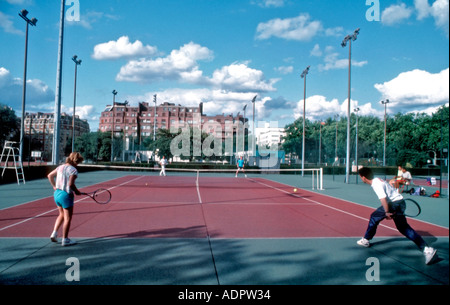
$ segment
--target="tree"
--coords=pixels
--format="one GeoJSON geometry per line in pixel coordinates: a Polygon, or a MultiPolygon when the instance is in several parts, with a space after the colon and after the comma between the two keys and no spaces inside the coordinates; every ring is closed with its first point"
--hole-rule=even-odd
{"type": "Polygon", "coordinates": [[[5,140],[12,140],[19,141],[20,123],[20,119],[16,115],[14,110],[10,107],[0,103],[0,142],[2,147],[5,140]]]}
{"type": "Polygon", "coordinates": [[[156,141],[154,141],[152,147],[148,147],[152,150],[157,151],[157,155],[160,157],[165,156],[167,160],[168,159],[172,159],[173,155],[170,148],[170,145],[171,141],[181,132],[175,133],[176,134],[170,132],[170,130],[166,129],[158,129],[156,137],[156,141]]]}
{"type": "MultiPolygon", "coordinates": [[[[449,111],[448,106],[444,106],[431,116],[424,113],[411,113],[403,114],[399,113],[387,117],[386,144],[386,160],[388,165],[409,164],[415,167],[420,167],[426,165],[429,159],[441,159],[441,140],[443,148],[448,148],[449,129],[448,124],[449,111]]],[[[383,156],[384,142],[384,119],[371,116],[358,116],[358,158],[362,164],[366,163],[372,165],[379,164],[383,156]]],[[[336,155],[341,158],[346,155],[346,138],[347,118],[340,119],[336,117],[325,120],[322,130],[322,144],[321,149],[323,162],[332,163],[336,155]]],[[[287,133],[282,146],[286,153],[299,157],[302,152],[303,120],[300,118],[285,127],[287,133]]],[[[311,122],[307,120],[305,124],[305,161],[315,164],[318,160],[320,122],[311,122]]],[[[351,120],[351,158],[355,158],[355,130],[356,116],[352,113],[351,120]]]]}
{"type": "MultiPolygon", "coordinates": [[[[183,160],[189,160],[189,161],[205,159],[207,157],[204,153],[206,147],[202,147],[208,143],[207,139],[211,136],[203,132],[199,129],[190,127],[187,129],[180,129],[174,133],[166,129],[159,129],[157,133],[157,137],[151,149],[156,149],[159,157],[165,156],[169,159],[174,157],[174,153],[180,153],[179,157],[183,160]]],[[[216,151],[219,151],[223,156],[223,149],[221,145],[216,151]]]]}

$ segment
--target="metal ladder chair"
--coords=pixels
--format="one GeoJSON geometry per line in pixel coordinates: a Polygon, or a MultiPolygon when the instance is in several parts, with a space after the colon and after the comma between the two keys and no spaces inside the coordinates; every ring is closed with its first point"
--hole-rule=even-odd
{"type": "Polygon", "coordinates": [[[14,145],[19,143],[10,141],[6,141],[4,146],[2,152],[0,160],[0,166],[3,168],[2,173],[2,177],[3,177],[6,169],[15,169],[16,174],[17,182],[20,185],[21,182],[26,183],[23,168],[23,166],[20,154],[19,148],[15,147],[14,145]],[[12,157],[13,167],[9,167],[9,158],[12,157]],[[3,163],[4,161],[4,165],[2,165],[3,163]]]}

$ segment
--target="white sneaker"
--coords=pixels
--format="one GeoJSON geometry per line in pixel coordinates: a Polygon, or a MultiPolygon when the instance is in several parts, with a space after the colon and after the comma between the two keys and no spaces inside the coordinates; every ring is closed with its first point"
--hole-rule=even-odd
{"type": "Polygon", "coordinates": [[[53,232],[50,237],[51,241],[53,242],[57,242],[58,241],[57,238],[57,232],[53,232]]]}
{"type": "Polygon", "coordinates": [[[437,251],[437,250],[431,247],[425,247],[423,252],[425,257],[425,262],[427,265],[430,264],[434,257],[437,251]]]}
{"type": "Polygon", "coordinates": [[[71,246],[77,244],[77,242],[72,240],[68,238],[64,238],[66,239],[63,239],[61,244],[63,247],[67,246],[71,246]]]}
{"type": "Polygon", "coordinates": [[[370,241],[364,238],[363,238],[357,241],[358,246],[359,245],[367,248],[370,247],[370,241]]]}

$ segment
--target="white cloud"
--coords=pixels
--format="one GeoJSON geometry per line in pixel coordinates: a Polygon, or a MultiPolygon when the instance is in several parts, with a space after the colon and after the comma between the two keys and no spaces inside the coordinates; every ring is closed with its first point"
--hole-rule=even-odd
{"type": "MultiPolygon", "coordinates": [[[[329,47],[327,47],[325,51],[326,53],[324,57],[324,64],[320,64],[319,67],[319,71],[325,71],[337,69],[343,69],[348,68],[348,62],[349,64],[348,58],[339,58],[339,53],[335,52],[333,48],[329,47]]],[[[352,66],[357,67],[362,67],[368,64],[368,61],[358,61],[352,58],[352,63],[351,61],[352,66]]]]}
{"type": "Polygon", "coordinates": [[[92,11],[85,11],[87,12],[82,12],[82,15],[79,21],[76,20],[70,21],[65,20],[67,24],[73,26],[80,26],[86,29],[90,30],[93,28],[93,24],[98,22],[105,21],[105,19],[116,20],[120,19],[116,16],[102,12],[92,11]]]}
{"type": "Polygon", "coordinates": [[[213,52],[207,48],[191,42],[181,47],[177,50],[173,50],[168,56],[154,59],[149,59],[143,58],[139,60],[132,60],[122,67],[116,78],[117,81],[139,82],[144,83],[154,81],[173,80],[191,84],[232,91],[245,92],[243,91],[258,92],[276,91],[273,85],[279,80],[277,79],[265,80],[264,72],[249,67],[248,62],[236,63],[215,70],[211,77],[204,76],[202,71],[199,66],[199,61],[204,60],[212,60],[213,56],[213,52]]]}
{"type": "Polygon", "coordinates": [[[312,56],[319,57],[323,55],[323,53],[321,49],[320,48],[319,44],[315,44],[315,45],[311,51],[310,54],[312,56]]]}
{"type": "Polygon", "coordinates": [[[448,36],[449,30],[449,0],[436,0],[433,4],[431,8],[431,14],[435,20],[435,22],[436,26],[444,30],[447,34],[448,36]]]}
{"type": "Polygon", "coordinates": [[[404,20],[409,19],[413,12],[413,9],[409,8],[403,3],[402,3],[398,5],[392,5],[386,8],[382,13],[381,18],[381,22],[385,25],[391,26],[400,23],[404,20]]]}
{"type": "Polygon", "coordinates": [[[414,0],[415,9],[417,10],[417,20],[421,20],[430,16],[432,16],[435,20],[435,22],[438,27],[446,27],[448,31],[449,13],[449,0],[436,0],[430,7],[428,0],[414,0]]]}
{"type": "MultiPolygon", "coordinates": [[[[312,119],[324,117],[331,117],[340,111],[340,105],[338,99],[333,99],[329,102],[326,97],[318,95],[314,95],[307,98],[305,103],[306,107],[305,116],[306,114],[307,119],[312,119]]],[[[294,110],[294,114],[295,120],[303,116],[303,106],[304,102],[302,98],[297,104],[294,110]]]]}
{"type": "Polygon", "coordinates": [[[255,3],[260,6],[263,7],[269,8],[270,7],[283,7],[285,4],[285,0],[256,0],[256,2],[255,3]]]}
{"type": "MultiPolygon", "coordinates": [[[[12,77],[10,71],[3,67],[0,67],[0,92],[2,93],[0,96],[0,103],[6,104],[10,106],[15,110],[21,110],[22,101],[23,79],[12,77]]],[[[42,81],[37,79],[29,79],[27,82],[26,108],[44,104],[54,101],[55,96],[54,92],[42,81]]]]}
{"type": "Polygon", "coordinates": [[[279,79],[272,79],[268,81],[265,80],[263,72],[249,67],[247,62],[243,63],[234,63],[228,66],[225,66],[213,72],[213,76],[210,82],[217,87],[234,91],[245,92],[245,91],[262,92],[273,91],[277,90],[273,86],[279,79]]]}
{"type": "MultiPolygon", "coordinates": [[[[75,114],[79,116],[80,119],[84,119],[88,120],[95,119],[96,117],[96,110],[94,106],[92,105],[82,105],[78,106],[77,104],[75,114]]],[[[73,107],[66,108],[63,104],[62,107],[62,112],[66,112],[67,114],[72,115],[73,113],[73,107]]]]}
{"type": "Polygon", "coordinates": [[[141,41],[137,40],[133,43],[131,43],[128,36],[122,36],[116,41],[110,41],[106,43],[99,44],[94,47],[94,52],[91,57],[97,60],[107,60],[123,58],[137,57],[146,56],[150,56],[156,54],[158,48],[147,45],[145,47],[141,41]]]}
{"type": "Polygon", "coordinates": [[[176,88],[172,89],[168,89],[163,91],[147,93],[147,94],[139,96],[130,96],[126,98],[131,101],[143,101],[148,102],[151,106],[153,103],[153,95],[157,93],[157,104],[167,102],[190,107],[197,106],[202,102],[203,104],[204,113],[208,115],[228,114],[232,114],[236,115],[239,112],[243,113],[243,108],[246,103],[248,105],[246,114],[251,114],[251,101],[255,94],[256,93],[244,92],[239,92],[217,89],[185,89],[176,88]]]}
{"type": "Polygon", "coordinates": [[[433,106],[438,106],[449,102],[449,68],[435,74],[429,72],[417,69],[399,74],[396,78],[382,84],[375,84],[375,88],[382,94],[382,98],[390,100],[390,108],[392,108],[393,112],[403,110],[410,111],[414,109],[424,109],[433,106]]]}
{"type": "Polygon", "coordinates": [[[260,23],[257,27],[257,39],[261,40],[268,39],[272,37],[276,37],[285,39],[289,40],[308,41],[318,34],[323,28],[321,21],[311,21],[309,14],[300,14],[298,17],[283,19],[278,18],[270,20],[265,23],[260,23]]]}
{"type": "Polygon", "coordinates": [[[14,19],[10,16],[6,15],[0,11],[0,29],[1,27],[4,31],[4,32],[12,34],[24,34],[24,32],[14,27],[12,19],[14,19]]]}
{"type": "Polygon", "coordinates": [[[139,60],[132,60],[122,67],[119,73],[116,77],[116,81],[145,82],[167,79],[179,80],[191,83],[200,82],[202,79],[202,72],[198,68],[198,60],[211,60],[213,57],[213,52],[207,48],[191,42],[181,47],[177,50],[173,50],[167,57],[152,59],[147,59],[143,58],[139,60]]]}
{"type": "Polygon", "coordinates": [[[6,2],[7,2],[14,5],[25,4],[25,3],[30,1],[26,0],[6,0],[6,2]]]}
{"type": "Polygon", "coordinates": [[[344,28],[342,27],[338,27],[334,28],[329,28],[325,29],[325,35],[327,36],[331,36],[338,37],[343,36],[344,28]]]}
{"type": "Polygon", "coordinates": [[[420,20],[421,20],[429,16],[431,12],[431,9],[429,5],[428,0],[414,0],[415,10],[416,8],[417,14],[417,19],[420,20]]]}
{"type": "Polygon", "coordinates": [[[436,26],[444,30],[448,35],[449,29],[449,0],[435,0],[431,6],[428,0],[414,0],[414,8],[408,7],[403,3],[396,5],[392,5],[385,9],[382,14],[382,24],[390,26],[403,22],[405,20],[409,19],[414,12],[417,14],[417,20],[422,20],[431,16],[435,21],[436,26]]]}
{"type": "MultiPolygon", "coordinates": [[[[336,99],[328,100],[327,97],[319,95],[315,95],[307,98],[306,101],[306,109],[305,114],[306,118],[313,121],[322,120],[333,117],[337,114],[341,117],[347,117],[348,105],[348,99],[346,99],[341,103],[336,99]]],[[[371,104],[369,103],[363,105],[359,105],[359,101],[351,100],[351,110],[357,107],[361,108],[360,109],[359,115],[366,116],[366,115],[377,116],[382,116],[383,112],[373,109],[371,104]]],[[[294,110],[294,114],[295,120],[303,116],[303,99],[298,101],[296,106],[294,110]]]]}
{"type": "Polygon", "coordinates": [[[292,66],[279,66],[281,67],[276,67],[275,70],[276,71],[281,74],[284,74],[285,75],[293,73],[294,69],[294,67],[292,66]]]}

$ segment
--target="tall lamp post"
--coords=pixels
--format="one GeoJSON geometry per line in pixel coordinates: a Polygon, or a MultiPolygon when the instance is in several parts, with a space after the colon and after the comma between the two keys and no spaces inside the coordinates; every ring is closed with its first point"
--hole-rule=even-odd
{"type": "Polygon", "coordinates": [[[383,157],[383,166],[386,166],[386,140],[387,122],[387,104],[390,102],[389,99],[386,99],[386,101],[381,101],[381,105],[382,103],[385,107],[384,124],[384,140],[383,157]]]}
{"type": "Polygon", "coordinates": [[[348,104],[347,113],[348,117],[347,126],[347,139],[346,162],[346,183],[349,183],[350,165],[350,115],[351,93],[351,51],[352,41],[356,40],[360,30],[360,28],[357,28],[352,35],[348,35],[346,36],[341,44],[342,47],[346,47],[348,41],[349,43],[349,58],[348,81],[348,104]]]}
{"type": "Polygon", "coordinates": [[[77,60],[78,56],[76,55],[74,55],[72,59],[74,61],[75,65],[75,71],[74,90],[74,98],[73,109],[72,128],[72,152],[76,151],[75,150],[74,144],[75,140],[75,124],[76,104],[76,98],[77,78],[77,66],[80,65],[81,65],[82,60],[77,60]]]}
{"type": "MultiPolygon", "coordinates": [[[[358,113],[360,110],[360,108],[358,107],[354,109],[354,111],[356,114],[356,127],[355,144],[355,159],[356,173],[358,173],[358,113]]],[[[356,174],[356,183],[358,183],[358,174],[356,174]]]]}
{"type": "Polygon", "coordinates": [[[246,120],[246,111],[247,105],[248,104],[244,105],[243,110],[244,114],[243,121],[243,153],[245,156],[245,137],[246,123],[245,118],[246,120]]]}
{"type": "MultiPolygon", "coordinates": [[[[28,40],[28,33],[29,25],[36,26],[37,21],[36,17],[31,19],[27,18],[28,12],[26,9],[23,9],[18,15],[26,21],[25,49],[24,64],[23,90],[22,97],[22,116],[21,120],[20,141],[20,147],[19,149],[20,159],[21,163],[23,159],[23,152],[24,128],[25,114],[26,92],[27,67],[28,40]]],[[[31,129],[31,124],[30,127],[31,129]]]]}
{"type": "Polygon", "coordinates": [[[318,164],[320,167],[322,158],[321,156],[322,140],[322,126],[326,125],[326,123],[325,122],[321,122],[319,128],[320,132],[319,133],[319,164],[318,164]]]}
{"type": "Polygon", "coordinates": [[[337,113],[334,117],[336,121],[335,127],[335,159],[334,164],[337,165],[339,160],[338,155],[338,122],[339,116],[337,113]]]}
{"type": "Polygon", "coordinates": [[[111,110],[112,112],[112,124],[111,141],[111,162],[113,162],[114,158],[114,123],[115,117],[114,113],[115,103],[115,98],[118,93],[116,90],[114,90],[112,91],[113,97],[113,105],[111,110]]]}
{"type": "Polygon", "coordinates": [[[58,53],[57,68],[56,83],[56,90],[55,99],[54,118],[53,146],[52,155],[52,162],[55,166],[60,162],[60,138],[61,130],[60,126],[61,122],[61,101],[62,79],[63,58],[64,34],[65,7],[65,1],[61,0],[60,17],[60,27],[59,34],[58,53]]]}
{"type": "Polygon", "coordinates": [[[153,136],[153,141],[157,140],[156,139],[156,108],[157,100],[157,96],[156,93],[153,97],[154,107],[154,119],[153,136]]]}
{"type": "Polygon", "coordinates": [[[309,66],[302,72],[301,76],[304,80],[304,92],[303,111],[303,119],[302,146],[302,176],[304,176],[304,170],[305,150],[305,117],[306,97],[306,77],[309,72],[310,66],[309,66]]]}
{"type": "Polygon", "coordinates": [[[253,137],[252,148],[252,152],[254,160],[254,165],[256,165],[256,143],[255,126],[255,104],[257,96],[256,96],[252,99],[253,111],[253,118],[252,131],[253,137]]]}

